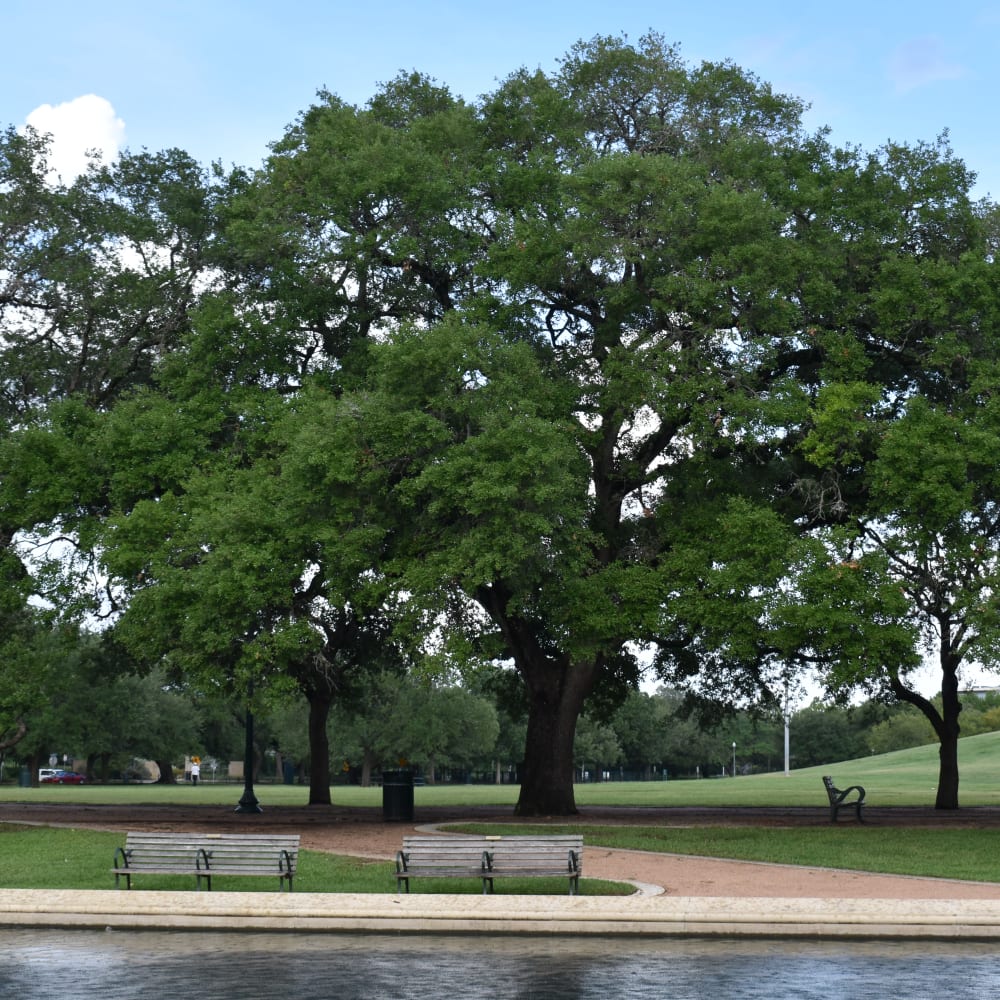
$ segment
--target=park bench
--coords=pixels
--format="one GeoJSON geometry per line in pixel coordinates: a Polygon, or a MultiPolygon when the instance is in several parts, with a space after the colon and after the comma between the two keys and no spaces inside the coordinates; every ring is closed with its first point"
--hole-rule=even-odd
{"type": "Polygon", "coordinates": [[[204,879],[207,890],[211,890],[212,876],[217,875],[278,877],[280,889],[284,889],[286,881],[291,892],[297,867],[300,836],[295,835],[222,834],[210,833],[127,832],[125,846],[116,850],[112,870],[117,888],[124,875],[127,889],[131,889],[133,876],[138,874],[191,875],[196,878],[196,888],[200,890],[204,879]]]}
{"type": "Polygon", "coordinates": [[[864,822],[862,812],[864,806],[865,790],[861,785],[854,785],[842,790],[835,787],[832,776],[823,776],[823,782],[827,792],[830,806],[831,822],[836,822],[840,808],[854,808],[858,822],[864,822]],[[850,799],[851,793],[855,793],[855,797],[850,799]]]}
{"type": "Polygon", "coordinates": [[[508,877],[566,877],[569,881],[569,894],[576,894],[582,869],[583,838],[577,835],[529,836],[431,836],[405,837],[402,850],[396,854],[397,891],[401,891],[404,884],[408,893],[411,877],[428,877],[477,878],[481,880],[484,894],[493,892],[494,879],[508,877]]]}

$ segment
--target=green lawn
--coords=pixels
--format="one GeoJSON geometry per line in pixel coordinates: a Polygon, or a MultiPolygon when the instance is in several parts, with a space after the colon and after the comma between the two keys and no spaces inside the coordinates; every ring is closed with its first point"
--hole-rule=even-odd
{"type": "MultiPolygon", "coordinates": [[[[657,826],[620,827],[571,823],[559,827],[559,832],[583,834],[585,845],[720,858],[919,876],[1000,882],[1000,830],[918,829],[865,826],[849,823],[800,828],[741,826],[684,828],[657,826]]],[[[543,827],[517,824],[457,824],[448,826],[448,830],[486,835],[499,833],[510,835],[554,832],[551,824],[543,827]]]]}
{"type": "MultiPolygon", "coordinates": [[[[587,844],[717,857],[1000,882],[1000,831],[970,829],[910,829],[848,823],[791,829],[728,826],[691,829],[646,825],[622,827],[588,826],[583,815],[581,823],[566,823],[566,830],[583,832],[587,844]]],[[[695,781],[617,782],[576,786],[578,805],[665,806],[813,806],[825,814],[827,803],[820,776],[831,773],[838,786],[863,783],[873,816],[881,805],[933,805],[937,778],[937,745],[822,767],[775,774],[695,781]]],[[[0,786],[0,888],[111,888],[111,861],[123,838],[120,834],[20,826],[3,822],[3,801],[72,801],[136,806],[179,803],[234,806],[242,793],[241,785],[205,783],[198,786],[46,786],[26,789],[11,785],[0,786]]],[[[390,892],[395,890],[392,862],[366,862],[304,850],[295,887],[301,891],[390,892]]],[[[960,747],[961,785],[960,800],[963,806],[1000,805],[1000,732],[962,739],[960,747]]],[[[516,801],[516,786],[466,785],[415,788],[415,806],[511,805],[516,801]]],[[[307,791],[302,786],[258,785],[257,794],[265,809],[306,805],[307,791]]],[[[334,787],[332,800],[339,805],[369,807],[380,815],[381,789],[334,787]]],[[[475,883],[433,884],[414,882],[414,891],[480,891],[475,883]]],[[[500,892],[564,891],[532,881],[504,883],[500,892]]],[[[190,880],[146,878],[144,888],[190,888],[190,880]]],[[[267,880],[233,879],[226,885],[220,878],[218,888],[241,889],[267,888],[267,880]]],[[[621,886],[584,880],[584,893],[628,891],[621,886]]],[[[504,824],[503,832],[514,833],[519,828],[504,824]]],[[[486,832],[486,826],[465,829],[486,832]]]]}
{"type": "MultiPolygon", "coordinates": [[[[820,777],[830,773],[838,786],[864,784],[870,806],[933,806],[937,786],[938,748],[937,744],[794,771],[786,777],[784,773],[758,774],[735,778],[707,778],[700,781],[614,781],[576,786],[577,805],[665,806],[819,806],[827,803],[820,777]]],[[[0,785],[0,802],[60,802],[70,798],[78,802],[125,804],[201,803],[235,806],[243,792],[243,785],[206,781],[193,788],[188,785],[46,785],[39,788],[21,788],[12,784],[0,785]]],[[[1000,732],[971,736],[959,741],[959,765],[961,769],[960,803],[964,806],[1000,806],[1000,732]]],[[[425,785],[414,788],[415,805],[514,805],[518,795],[516,785],[425,785]]],[[[261,785],[255,789],[263,807],[305,805],[309,794],[302,785],[261,785]]],[[[381,807],[382,789],[335,786],[331,795],[338,805],[381,807]]]]}
{"type": "MultiPolygon", "coordinates": [[[[0,823],[0,888],[39,889],[113,889],[115,884],[111,870],[116,850],[125,840],[120,833],[0,823]]],[[[356,859],[314,851],[301,851],[295,883],[296,892],[340,892],[385,893],[396,891],[395,862],[356,859]]],[[[564,879],[513,879],[497,881],[496,894],[536,893],[555,894],[567,892],[564,879]]],[[[213,876],[213,891],[278,891],[277,879],[213,876]]],[[[414,880],[411,892],[481,893],[481,883],[477,880],[414,880]]],[[[194,890],[194,877],[147,875],[134,877],[134,890],[194,890]]],[[[580,892],[589,895],[627,895],[635,889],[622,883],[582,879],[580,892]]]]}
{"type": "MultiPolygon", "coordinates": [[[[683,828],[656,826],[614,827],[567,824],[564,831],[582,833],[587,845],[858,870],[1000,882],[1000,832],[992,830],[878,828],[849,824],[800,828],[725,827],[683,828]]],[[[0,888],[55,889],[111,889],[115,883],[110,872],[115,851],[125,839],[120,833],[0,824],[0,888]]],[[[312,851],[302,851],[295,891],[384,893],[395,891],[394,863],[361,860],[312,851]]],[[[498,882],[497,892],[564,893],[566,880],[534,880],[498,882]]],[[[450,826],[456,831],[506,834],[552,832],[552,826],[475,824],[450,826]]],[[[479,893],[478,882],[442,880],[414,881],[413,891],[479,893]]],[[[135,878],[138,889],[193,889],[193,878],[150,876],[135,878]]],[[[215,878],[215,889],[239,891],[278,889],[269,879],[215,878]]],[[[584,894],[621,894],[632,890],[619,884],[583,879],[581,890],[584,894]]]]}
{"type": "MultiPolygon", "coordinates": [[[[839,787],[859,783],[865,786],[870,807],[898,805],[932,806],[935,798],[938,766],[938,746],[932,745],[820,767],[743,777],[645,782],[614,782],[576,785],[577,805],[668,806],[825,806],[827,799],[820,780],[823,774],[831,774],[839,787]]],[[[11,784],[0,785],[0,801],[60,801],[71,799],[90,803],[139,804],[190,803],[236,805],[242,793],[242,785],[208,782],[195,787],[144,785],[45,786],[25,789],[11,784]]],[[[959,754],[961,773],[960,802],[962,806],[1000,806],[1000,731],[961,739],[959,754]]],[[[514,785],[464,785],[456,786],[420,786],[414,789],[415,805],[514,805],[518,790],[514,785]]],[[[307,804],[306,787],[262,784],[255,789],[263,807],[307,804]]],[[[335,805],[381,807],[381,789],[337,786],[331,791],[335,805]]]]}

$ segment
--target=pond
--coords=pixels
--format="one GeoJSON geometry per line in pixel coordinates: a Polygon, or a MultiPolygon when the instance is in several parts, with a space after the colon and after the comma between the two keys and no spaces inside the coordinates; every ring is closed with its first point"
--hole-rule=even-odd
{"type": "Polygon", "coordinates": [[[1000,996],[1000,964],[993,945],[913,942],[797,942],[706,939],[575,939],[559,937],[448,937],[365,935],[86,931],[50,932],[17,929],[0,933],[0,997],[36,1000],[69,997],[78,1000],[116,1000],[146,995],[157,1000],[260,1000],[271,997],[287,1000],[394,998],[581,1000],[616,998],[818,998],[890,995],[896,1000],[908,1000],[946,991],[949,1000],[968,1000],[1000,996]]]}

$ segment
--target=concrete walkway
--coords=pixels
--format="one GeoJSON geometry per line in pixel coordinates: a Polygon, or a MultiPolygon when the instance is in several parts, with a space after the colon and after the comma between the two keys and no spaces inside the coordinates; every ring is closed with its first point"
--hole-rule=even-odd
{"type": "Polygon", "coordinates": [[[260,892],[168,892],[137,890],[44,891],[0,889],[0,926],[13,927],[113,929],[234,930],[456,934],[528,934],[763,937],[822,938],[1000,940],[1000,900],[930,900],[678,897],[669,895],[620,897],[417,894],[338,894],[260,892]]]}

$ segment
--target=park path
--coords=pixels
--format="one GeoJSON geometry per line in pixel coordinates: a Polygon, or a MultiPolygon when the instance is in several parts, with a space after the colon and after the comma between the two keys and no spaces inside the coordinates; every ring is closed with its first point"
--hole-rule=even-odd
{"type": "MultiPolygon", "coordinates": [[[[208,829],[241,833],[249,828],[299,831],[304,848],[365,858],[392,860],[406,833],[464,821],[511,822],[509,810],[448,808],[418,809],[414,823],[381,821],[377,810],[328,807],[277,807],[256,815],[238,815],[226,806],[110,806],[67,803],[0,803],[0,821],[125,831],[129,829],[162,830],[208,829]]],[[[587,846],[584,858],[585,876],[633,882],[651,894],[661,892],[674,896],[749,898],[937,899],[1000,899],[1000,884],[882,875],[831,869],[768,864],[587,846]]],[[[814,826],[826,823],[827,810],[768,810],[614,809],[582,810],[577,822],[622,825],[719,825],[814,826]]],[[[871,825],[957,827],[982,829],[985,843],[990,831],[1000,829],[1000,810],[976,809],[945,815],[929,809],[895,809],[870,812],[871,825]]]]}

